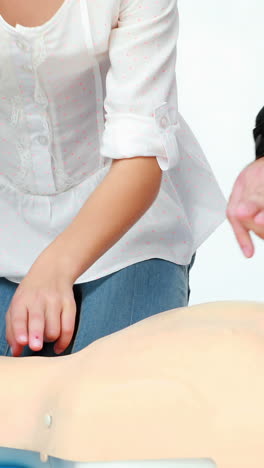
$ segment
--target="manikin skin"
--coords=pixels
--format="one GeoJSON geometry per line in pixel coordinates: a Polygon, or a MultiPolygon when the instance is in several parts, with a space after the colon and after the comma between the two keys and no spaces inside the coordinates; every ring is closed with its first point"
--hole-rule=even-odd
{"type": "Polygon", "coordinates": [[[185,307],[164,312],[141,321],[127,328],[98,340],[79,352],[71,355],[60,357],[28,357],[20,358],[0,357],[0,371],[2,376],[0,390],[0,420],[6,422],[0,425],[0,446],[30,450],[74,461],[100,461],[204,457],[213,459],[219,468],[264,466],[263,433],[264,435],[264,303],[242,302],[218,302],[185,307]],[[45,414],[52,415],[52,423],[50,427],[45,426],[45,414]]]}

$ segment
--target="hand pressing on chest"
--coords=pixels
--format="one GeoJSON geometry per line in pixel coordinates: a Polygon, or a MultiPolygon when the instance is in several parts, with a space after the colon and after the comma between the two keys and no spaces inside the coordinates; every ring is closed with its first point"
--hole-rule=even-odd
{"type": "Polygon", "coordinates": [[[42,350],[43,342],[51,342],[56,341],[54,348],[55,352],[60,353],[66,349],[70,343],[73,335],[76,315],[76,305],[73,292],[73,285],[69,279],[63,275],[61,271],[57,271],[50,259],[46,258],[45,255],[38,258],[27,275],[19,285],[13,297],[6,315],[6,339],[12,349],[12,354],[17,357],[21,355],[24,346],[27,345],[34,351],[42,350]]]}

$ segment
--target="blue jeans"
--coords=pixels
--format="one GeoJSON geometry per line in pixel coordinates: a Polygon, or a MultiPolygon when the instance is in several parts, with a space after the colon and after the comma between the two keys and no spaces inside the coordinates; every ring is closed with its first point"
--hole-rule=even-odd
{"type": "MultiPolygon", "coordinates": [[[[73,285],[74,294],[77,310],[74,334],[69,346],[60,356],[79,351],[94,341],[102,337],[113,333],[146,318],[164,311],[188,305],[190,292],[189,281],[189,273],[195,259],[195,253],[191,263],[187,265],[179,265],[172,262],[157,258],[147,260],[136,263],[111,274],[93,281],[73,285]]],[[[0,278],[0,355],[11,355],[10,348],[5,337],[5,316],[12,298],[18,285],[4,278],[0,278]]],[[[53,349],[54,343],[44,343],[42,350],[38,352],[32,351],[28,346],[24,347],[22,356],[58,356],[53,349]]]]}
{"type": "Polygon", "coordinates": [[[203,459],[199,458],[195,459],[175,459],[153,460],[134,461],[102,462],[77,462],[64,460],[59,458],[50,456],[46,464],[42,462],[41,463],[39,453],[30,451],[7,448],[0,447],[0,468],[143,468],[141,467],[148,468],[217,468],[213,461],[209,459],[203,459]]]}

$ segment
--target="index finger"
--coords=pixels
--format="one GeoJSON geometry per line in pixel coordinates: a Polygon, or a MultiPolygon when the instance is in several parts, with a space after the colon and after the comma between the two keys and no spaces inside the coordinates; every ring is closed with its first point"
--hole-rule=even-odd
{"type": "Polygon", "coordinates": [[[243,194],[243,188],[241,183],[236,183],[230,196],[226,212],[228,220],[229,220],[238,243],[243,252],[246,257],[251,257],[254,253],[254,246],[251,238],[249,233],[249,229],[243,224],[243,219],[241,219],[241,209],[243,194]]]}
{"type": "Polygon", "coordinates": [[[253,256],[254,252],[254,246],[248,229],[243,226],[242,222],[239,221],[235,218],[231,218],[231,224],[236,238],[238,243],[242,250],[245,256],[249,258],[253,256]]]}

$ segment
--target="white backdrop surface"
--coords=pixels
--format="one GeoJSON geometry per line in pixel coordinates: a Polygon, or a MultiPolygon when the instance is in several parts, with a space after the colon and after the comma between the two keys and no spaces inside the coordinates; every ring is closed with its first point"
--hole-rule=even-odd
{"type": "MultiPolygon", "coordinates": [[[[180,30],[176,71],[179,96],[179,110],[190,125],[201,145],[227,199],[238,174],[254,157],[254,146],[252,134],[256,115],[264,103],[264,0],[224,0],[220,2],[215,0],[178,0],[180,19],[180,30]]],[[[264,301],[264,241],[253,235],[256,253],[252,259],[246,259],[241,252],[227,219],[198,250],[195,264],[192,270],[190,279],[191,291],[190,304],[220,300],[243,300],[264,301]]]]}

